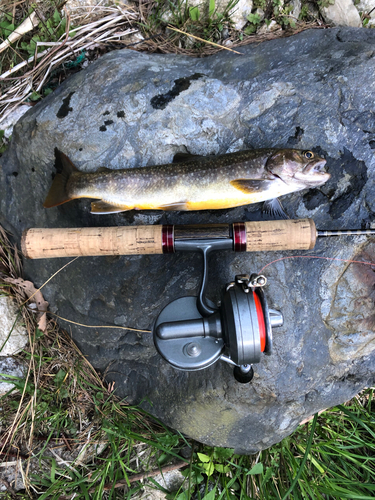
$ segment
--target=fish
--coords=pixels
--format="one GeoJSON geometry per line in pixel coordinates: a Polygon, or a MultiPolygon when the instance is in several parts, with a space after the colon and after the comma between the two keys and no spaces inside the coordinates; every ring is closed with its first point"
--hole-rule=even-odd
{"type": "Polygon", "coordinates": [[[55,148],[56,164],[60,166],[60,172],[56,174],[44,203],[45,208],[55,207],[75,199],[86,198],[97,200],[91,203],[91,213],[98,214],[117,213],[133,209],[140,210],[188,211],[214,209],[226,209],[266,201],[266,210],[285,216],[277,197],[308,188],[315,188],[322,185],[331,177],[325,170],[326,160],[312,151],[292,149],[268,149],[246,150],[214,156],[200,156],[181,153],[175,156],[174,163],[134,168],[114,170],[103,168],[91,173],[79,172],[67,155],[55,148]]]}

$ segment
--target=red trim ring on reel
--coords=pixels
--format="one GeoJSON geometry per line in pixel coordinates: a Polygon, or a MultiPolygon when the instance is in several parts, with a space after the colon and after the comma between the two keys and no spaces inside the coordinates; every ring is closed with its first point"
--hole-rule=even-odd
{"type": "Polygon", "coordinates": [[[253,291],[253,295],[255,303],[258,321],[260,340],[261,353],[265,351],[266,343],[266,329],[265,325],[264,314],[261,303],[260,299],[255,291],[253,291]]]}

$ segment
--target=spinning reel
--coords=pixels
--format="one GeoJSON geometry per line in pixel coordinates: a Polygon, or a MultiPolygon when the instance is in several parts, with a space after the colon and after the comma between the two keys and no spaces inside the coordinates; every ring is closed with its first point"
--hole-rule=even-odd
{"type": "Polygon", "coordinates": [[[272,328],[283,325],[283,317],[281,312],[269,308],[263,289],[267,281],[263,275],[236,275],[234,281],[227,284],[222,292],[220,304],[217,308],[212,302],[205,298],[205,291],[208,273],[207,262],[208,253],[212,250],[223,250],[223,242],[218,240],[207,242],[189,240],[184,242],[180,240],[174,244],[185,247],[178,250],[202,251],[203,257],[203,279],[198,297],[190,296],[177,299],[169,303],[161,312],[155,322],[153,329],[154,343],[161,356],[176,369],[191,371],[201,370],[208,367],[220,359],[234,366],[234,376],[237,381],[243,383],[251,382],[254,374],[252,364],[260,362],[262,353],[268,355],[272,354],[272,328]]]}

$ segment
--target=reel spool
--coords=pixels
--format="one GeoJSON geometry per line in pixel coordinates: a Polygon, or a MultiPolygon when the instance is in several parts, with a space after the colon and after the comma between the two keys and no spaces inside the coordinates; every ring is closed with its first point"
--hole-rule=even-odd
{"type": "Polygon", "coordinates": [[[220,359],[234,366],[234,376],[238,382],[245,383],[250,382],[253,377],[252,364],[260,362],[262,353],[270,355],[272,351],[272,327],[283,325],[283,317],[281,312],[269,309],[263,288],[267,281],[263,275],[237,275],[234,281],[228,284],[223,291],[220,306],[216,309],[211,301],[204,302],[205,279],[198,297],[182,297],[171,302],[161,311],[154,325],[153,332],[155,346],[162,357],[176,369],[194,371],[206,368],[220,359]]]}

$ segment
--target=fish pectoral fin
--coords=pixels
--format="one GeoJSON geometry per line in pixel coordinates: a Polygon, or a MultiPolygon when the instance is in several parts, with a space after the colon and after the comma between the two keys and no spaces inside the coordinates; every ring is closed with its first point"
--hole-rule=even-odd
{"type": "Polygon", "coordinates": [[[167,211],[186,211],[188,210],[188,206],[186,201],[181,201],[179,202],[175,202],[167,204],[160,205],[160,206],[156,208],[162,210],[167,211]]]}
{"type": "Polygon", "coordinates": [[[270,181],[262,179],[236,179],[229,182],[235,188],[246,194],[258,193],[259,191],[267,189],[270,181]]]}
{"type": "Polygon", "coordinates": [[[124,205],[120,206],[111,204],[102,200],[100,200],[91,203],[91,213],[96,214],[108,214],[117,213],[129,210],[133,209],[132,208],[124,205]]]}
{"type": "Polygon", "coordinates": [[[289,219],[289,217],[284,210],[283,206],[278,198],[275,198],[264,202],[262,209],[262,213],[263,212],[274,217],[277,216],[283,219],[289,219]]]}

